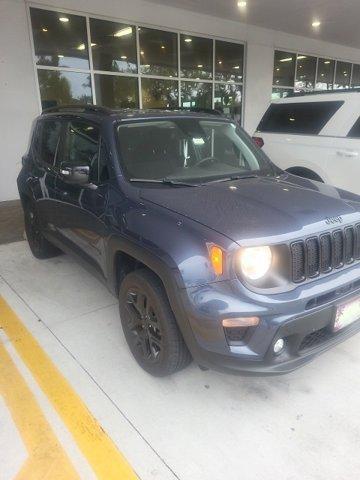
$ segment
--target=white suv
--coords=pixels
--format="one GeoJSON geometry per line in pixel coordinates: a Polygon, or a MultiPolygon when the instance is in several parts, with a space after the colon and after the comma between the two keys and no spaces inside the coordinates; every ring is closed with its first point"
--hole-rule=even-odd
{"type": "Polygon", "coordinates": [[[271,104],[262,119],[255,134],[254,139],[259,146],[263,146],[265,153],[281,168],[293,174],[332,184],[340,188],[360,194],[360,91],[352,90],[334,91],[299,94],[279,100],[271,104]]]}

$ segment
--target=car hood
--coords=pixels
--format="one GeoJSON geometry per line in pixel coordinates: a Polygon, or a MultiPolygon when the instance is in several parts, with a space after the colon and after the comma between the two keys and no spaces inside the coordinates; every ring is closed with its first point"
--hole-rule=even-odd
{"type": "Polygon", "coordinates": [[[346,223],[360,221],[360,197],[321,183],[286,174],[278,177],[259,177],[209,184],[197,187],[169,187],[145,188],[140,191],[142,199],[151,202],[204,225],[225,235],[233,241],[245,244],[256,244],[260,238],[275,241],[281,239],[294,238],[336,227],[342,223],[346,223]]]}

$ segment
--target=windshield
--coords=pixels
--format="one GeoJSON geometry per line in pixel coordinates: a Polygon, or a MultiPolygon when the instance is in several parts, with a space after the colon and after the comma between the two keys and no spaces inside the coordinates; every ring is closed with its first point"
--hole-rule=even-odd
{"type": "Polygon", "coordinates": [[[118,127],[118,133],[122,167],[128,179],[159,180],[163,179],[193,182],[203,182],[252,174],[259,175],[274,175],[271,162],[261,154],[243,132],[233,123],[216,120],[205,120],[190,118],[180,119],[145,121],[123,124],[118,127]]]}

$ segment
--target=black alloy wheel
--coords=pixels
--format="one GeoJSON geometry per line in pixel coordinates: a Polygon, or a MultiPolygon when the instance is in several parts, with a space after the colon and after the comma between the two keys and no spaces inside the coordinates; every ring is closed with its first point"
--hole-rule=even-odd
{"type": "Polygon", "coordinates": [[[134,357],[140,366],[149,373],[158,377],[169,375],[186,367],[191,361],[191,356],[185,344],[170,305],[162,283],[154,273],[144,267],[127,274],[121,283],[119,293],[119,301],[120,315],[125,338],[134,357]]]}

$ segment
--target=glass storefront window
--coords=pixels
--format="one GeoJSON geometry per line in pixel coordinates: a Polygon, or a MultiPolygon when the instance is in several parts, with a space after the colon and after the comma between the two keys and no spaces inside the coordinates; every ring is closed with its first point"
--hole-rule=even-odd
{"type": "Polygon", "coordinates": [[[333,87],[334,81],[335,61],[333,60],[322,58],[318,58],[318,67],[316,85],[316,90],[331,90],[333,87]]]}
{"type": "Polygon", "coordinates": [[[310,91],[314,89],[315,83],[315,76],[316,72],[317,58],[301,54],[297,54],[297,68],[295,84],[295,91],[310,91]]]}
{"type": "Polygon", "coordinates": [[[85,17],[74,15],[64,14],[57,12],[31,8],[30,11],[34,45],[36,61],[37,65],[42,65],[65,68],[89,69],[88,51],[86,25],[85,17]]]}
{"type": "Polygon", "coordinates": [[[351,86],[355,88],[359,88],[360,86],[360,65],[356,64],[354,64],[353,67],[352,77],[351,86]]]}
{"type": "Polygon", "coordinates": [[[142,78],[142,96],[143,108],[156,109],[174,109],[178,107],[178,83],[177,81],[149,78],[142,78]]]}
{"type": "Polygon", "coordinates": [[[185,78],[204,79],[213,79],[213,40],[211,39],[181,34],[180,39],[181,72],[181,77],[185,78]]]}
{"type": "Polygon", "coordinates": [[[141,74],[154,75],[173,77],[177,76],[178,72],[177,36],[175,33],[141,27],[139,29],[141,74]]]}
{"type": "Polygon", "coordinates": [[[215,80],[241,82],[243,78],[243,68],[244,50],[244,46],[240,44],[236,44],[222,41],[215,41],[215,80]]]}
{"type": "Polygon", "coordinates": [[[82,103],[92,103],[92,92],[91,87],[90,74],[66,71],[60,71],[40,69],[38,71],[38,76],[40,91],[42,107],[44,109],[63,104],[82,103]]]}
{"type": "Polygon", "coordinates": [[[239,123],[241,123],[242,107],[242,85],[217,84],[215,85],[214,100],[214,108],[220,111],[226,115],[232,118],[239,123]]]}
{"type": "Polygon", "coordinates": [[[278,88],[274,87],[272,90],[272,100],[278,100],[276,99],[286,98],[288,95],[293,93],[294,91],[293,89],[287,88],[278,88]]]}
{"type": "Polygon", "coordinates": [[[336,64],[335,82],[334,87],[336,89],[340,89],[349,88],[350,83],[351,71],[351,65],[350,63],[337,61],[336,64]]]}
{"type": "Polygon", "coordinates": [[[137,73],[136,31],[134,27],[129,25],[90,18],[91,44],[93,62],[93,66],[95,70],[112,71],[126,73],[137,73]]]}
{"type": "Polygon", "coordinates": [[[274,64],[274,69],[273,84],[277,86],[294,86],[295,70],[295,64],[296,54],[287,52],[279,51],[275,51],[274,64]]]}
{"type": "Polygon", "coordinates": [[[184,108],[197,108],[212,109],[212,83],[207,83],[187,82],[183,81],[181,84],[181,106],[184,108]]]}
{"type": "Polygon", "coordinates": [[[33,38],[35,65],[39,81],[42,108],[64,104],[79,103],[94,103],[112,108],[133,108],[176,109],[181,105],[185,108],[210,109],[214,107],[241,123],[245,54],[244,45],[223,40],[150,28],[111,19],[97,18],[83,14],[73,14],[31,7],[30,12],[33,38]]]}
{"type": "Polygon", "coordinates": [[[95,74],[95,84],[96,100],[98,105],[106,106],[112,108],[139,108],[139,102],[138,79],[135,77],[129,77],[101,74],[95,74]]]}

